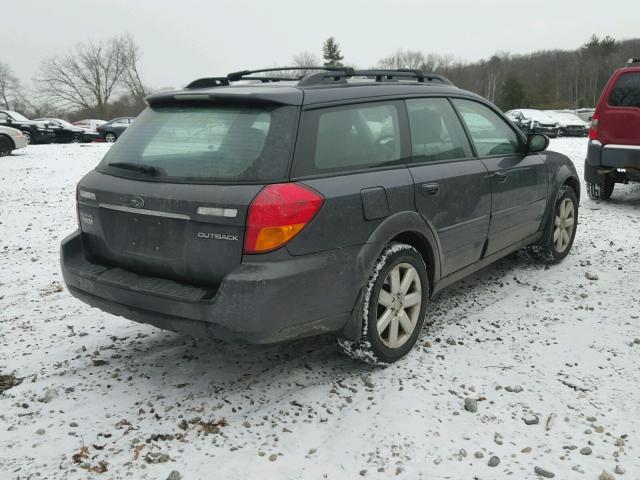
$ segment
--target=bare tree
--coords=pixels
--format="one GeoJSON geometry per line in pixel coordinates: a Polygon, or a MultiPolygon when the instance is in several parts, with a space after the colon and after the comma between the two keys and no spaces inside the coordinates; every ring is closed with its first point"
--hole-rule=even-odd
{"type": "Polygon", "coordinates": [[[391,55],[382,59],[377,63],[381,68],[392,69],[418,69],[427,72],[435,72],[440,69],[448,67],[453,63],[454,59],[453,55],[445,55],[432,53],[426,54],[419,51],[399,49],[391,55]]]}
{"type": "Polygon", "coordinates": [[[121,40],[118,36],[107,41],[99,43],[92,42],[79,44],[70,52],[61,56],[55,56],[43,61],[36,82],[42,95],[61,108],[87,109],[94,109],[98,112],[105,112],[108,103],[119,88],[128,65],[123,59],[121,40]]]}
{"type": "MultiPolygon", "coordinates": [[[[303,51],[293,56],[292,62],[292,66],[299,67],[310,67],[317,66],[321,63],[316,55],[308,51],[303,51]]],[[[296,74],[303,76],[313,72],[312,70],[299,70],[296,74]]]]}
{"type": "Polygon", "coordinates": [[[380,60],[378,63],[381,68],[388,69],[420,69],[425,62],[426,58],[422,52],[411,50],[407,50],[399,49],[391,55],[380,60]]]}
{"type": "Polygon", "coordinates": [[[8,64],[0,62],[0,100],[4,108],[8,110],[12,108],[12,104],[15,99],[20,93],[20,83],[17,77],[14,75],[12,70],[8,64]]]}
{"type": "Polygon", "coordinates": [[[123,86],[137,103],[142,104],[148,92],[142,82],[138,67],[138,63],[141,57],[141,52],[139,47],[135,42],[129,33],[125,33],[115,41],[117,41],[123,67],[123,71],[121,81],[123,86]]]}

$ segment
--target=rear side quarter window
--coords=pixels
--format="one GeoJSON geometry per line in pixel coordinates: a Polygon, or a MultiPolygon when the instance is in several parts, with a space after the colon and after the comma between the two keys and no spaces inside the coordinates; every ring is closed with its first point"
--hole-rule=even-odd
{"type": "Polygon", "coordinates": [[[321,174],[327,172],[354,170],[395,164],[402,161],[401,145],[400,116],[398,106],[395,102],[384,102],[325,108],[304,112],[301,125],[303,142],[297,149],[294,176],[321,174]]]}
{"type": "Polygon", "coordinates": [[[640,73],[623,73],[616,82],[609,97],[608,103],[610,106],[623,107],[640,107],[640,73]]]}

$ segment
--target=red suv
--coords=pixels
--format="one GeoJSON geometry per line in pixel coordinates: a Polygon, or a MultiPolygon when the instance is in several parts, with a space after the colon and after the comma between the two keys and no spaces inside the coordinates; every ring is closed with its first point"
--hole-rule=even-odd
{"type": "Polygon", "coordinates": [[[592,199],[606,200],[611,196],[615,183],[640,182],[640,59],[631,58],[626,67],[615,71],[604,88],[596,108],[589,133],[589,143],[584,175],[588,194],[592,199]]]}

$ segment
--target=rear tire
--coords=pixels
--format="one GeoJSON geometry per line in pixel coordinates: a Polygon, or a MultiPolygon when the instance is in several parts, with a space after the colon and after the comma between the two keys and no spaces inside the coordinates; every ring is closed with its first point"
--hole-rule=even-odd
{"type": "Polygon", "coordinates": [[[75,134],[73,134],[71,138],[71,143],[81,143],[82,141],[82,135],[77,133],[75,134]]]}
{"type": "Polygon", "coordinates": [[[117,140],[117,136],[113,133],[112,132],[108,132],[105,136],[105,140],[109,143],[113,143],[117,140]]]}
{"type": "Polygon", "coordinates": [[[362,325],[360,338],[355,341],[339,339],[338,343],[345,353],[355,359],[374,364],[389,364],[399,359],[408,353],[417,341],[424,324],[429,291],[428,275],[424,259],[414,247],[401,243],[390,243],[379,256],[369,276],[368,281],[356,312],[362,325]]]}
{"type": "Polygon", "coordinates": [[[564,185],[560,189],[556,198],[551,216],[548,221],[543,238],[539,243],[529,247],[530,254],[536,259],[545,263],[558,263],[564,259],[569,253],[572,247],[577,229],[578,221],[578,202],[576,193],[570,186],[564,185]]]}
{"type": "Polygon", "coordinates": [[[11,140],[5,137],[0,136],[0,157],[10,155],[13,149],[13,145],[11,140]]]}
{"type": "Polygon", "coordinates": [[[602,183],[596,183],[586,182],[586,189],[589,197],[593,200],[608,200],[611,196],[614,189],[615,183],[614,179],[608,176],[602,176],[602,183]]]}

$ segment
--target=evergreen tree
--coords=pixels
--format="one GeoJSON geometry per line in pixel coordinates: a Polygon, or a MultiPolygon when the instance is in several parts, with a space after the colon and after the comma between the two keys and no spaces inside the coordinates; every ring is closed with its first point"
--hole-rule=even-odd
{"type": "Polygon", "coordinates": [[[520,80],[514,75],[509,75],[504,82],[502,88],[502,94],[500,100],[500,107],[505,111],[517,108],[521,108],[525,106],[525,91],[524,86],[520,80]]]}
{"type": "Polygon", "coordinates": [[[342,55],[338,44],[333,36],[330,36],[324,43],[322,48],[323,52],[323,57],[325,61],[324,66],[342,66],[341,62],[344,58],[342,55]]]}

